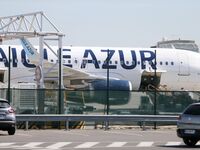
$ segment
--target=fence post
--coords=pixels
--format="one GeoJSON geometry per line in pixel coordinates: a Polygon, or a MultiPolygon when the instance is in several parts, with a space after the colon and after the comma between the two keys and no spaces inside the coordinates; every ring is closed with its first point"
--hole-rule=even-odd
{"type": "Polygon", "coordinates": [[[70,121],[66,120],[65,128],[68,132],[69,128],[69,122],[70,121]]]}
{"type": "Polygon", "coordinates": [[[105,122],[105,130],[108,130],[109,128],[109,121],[107,119],[105,122]]]}
{"type": "Polygon", "coordinates": [[[28,123],[29,125],[28,121],[26,121],[25,126],[25,130],[28,131],[28,125],[29,127],[28,123]]]}

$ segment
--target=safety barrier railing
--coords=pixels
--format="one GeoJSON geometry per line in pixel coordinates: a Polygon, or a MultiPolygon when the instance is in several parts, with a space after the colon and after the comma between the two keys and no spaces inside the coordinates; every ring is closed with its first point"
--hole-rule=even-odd
{"type": "Polygon", "coordinates": [[[76,115],[56,114],[17,114],[16,117],[17,123],[18,121],[22,121],[26,122],[26,130],[28,130],[28,127],[29,121],[37,122],[42,121],[42,122],[53,121],[65,121],[66,123],[66,130],[70,129],[69,128],[69,122],[72,121],[95,121],[93,122],[101,121],[105,123],[105,129],[106,131],[109,127],[109,122],[114,122],[119,121],[123,122],[128,121],[140,122],[143,124],[143,128],[145,128],[145,123],[148,122],[177,122],[178,116],[174,115],[175,116],[167,115],[76,115]]]}

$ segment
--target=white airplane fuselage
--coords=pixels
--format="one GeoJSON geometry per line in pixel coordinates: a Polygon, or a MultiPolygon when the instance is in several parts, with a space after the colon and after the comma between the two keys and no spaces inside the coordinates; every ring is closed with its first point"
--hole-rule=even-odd
{"type": "MultiPolygon", "coordinates": [[[[160,88],[161,90],[174,91],[200,91],[200,55],[199,53],[183,50],[174,49],[134,48],[112,47],[107,48],[105,47],[63,47],[63,65],[81,71],[98,76],[105,77],[107,76],[107,71],[109,71],[109,77],[118,79],[123,80],[129,80],[132,84],[132,90],[137,90],[141,89],[141,83],[144,82],[145,84],[146,77],[150,76],[150,80],[155,75],[159,77],[159,84],[157,88],[160,88]],[[156,65],[154,64],[156,59],[156,65]]],[[[35,65],[30,63],[27,56],[24,51],[22,46],[11,45],[11,83],[26,82],[35,82],[35,71],[29,71],[34,69],[35,65]]],[[[2,45],[0,48],[0,68],[5,71],[8,67],[8,45],[2,45]]],[[[44,49],[44,59],[48,60],[51,63],[57,63],[57,57],[49,50],[44,49]]],[[[34,47],[37,49],[39,47],[34,47]]],[[[55,48],[55,52],[57,51],[55,48]]]]}

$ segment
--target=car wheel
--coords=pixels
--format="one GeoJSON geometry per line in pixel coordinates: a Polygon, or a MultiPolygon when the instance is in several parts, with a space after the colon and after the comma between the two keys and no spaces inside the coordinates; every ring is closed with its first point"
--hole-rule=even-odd
{"type": "Polygon", "coordinates": [[[191,147],[195,146],[198,141],[197,139],[193,139],[183,138],[183,140],[186,145],[191,147]]]}
{"type": "Polygon", "coordinates": [[[8,132],[9,135],[14,135],[15,133],[15,129],[16,131],[15,127],[13,127],[9,129],[8,132]]]}

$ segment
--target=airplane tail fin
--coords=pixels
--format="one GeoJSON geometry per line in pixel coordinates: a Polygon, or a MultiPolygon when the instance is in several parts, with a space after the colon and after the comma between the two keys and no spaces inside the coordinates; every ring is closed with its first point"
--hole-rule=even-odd
{"type": "Polygon", "coordinates": [[[21,38],[20,40],[23,47],[25,51],[25,52],[30,60],[31,62],[36,63],[39,61],[39,54],[36,50],[28,40],[24,38],[21,38]]]}

